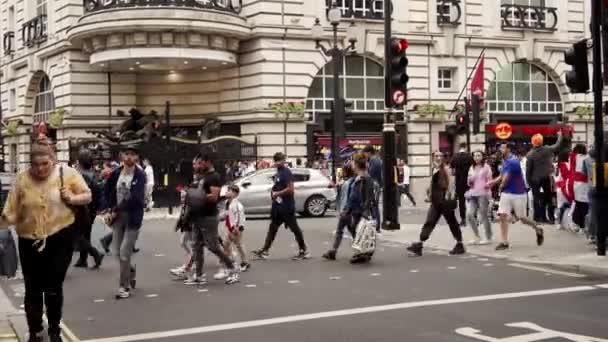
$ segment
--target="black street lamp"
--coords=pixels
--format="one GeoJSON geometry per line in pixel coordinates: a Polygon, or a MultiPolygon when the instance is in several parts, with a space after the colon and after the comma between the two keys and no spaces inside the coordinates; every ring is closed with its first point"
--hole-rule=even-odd
{"type": "Polygon", "coordinates": [[[324,29],[321,25],[318,17],[312,29],[312,35],[315,40],[317,48],[322,50],[325,55],[332,58],[333,65],[333,127],[331,137],[331,148],[333,157],[332,164],[332,179],[335,185],[337,181],[336,176],[336,165],[338,164],[340,155],[338,149],[338,133],[343,136],[344,132],[345,111],[344,106],[344,100],[340,93],[340,70],[342,70],[344,57],[348,52],[354,50],[357,40],[357,31],[353,22],[347,30],[347,37],[349,45],[344,48],[339,48],[338,30],[342,17],[342,13],[336,2],[334,1],[331,8],[328,12],[328,20],[332,26],[333,36],[333,40],[329,42],[332,47],[326,48],[321,42],[324,38],[324,29]]]}

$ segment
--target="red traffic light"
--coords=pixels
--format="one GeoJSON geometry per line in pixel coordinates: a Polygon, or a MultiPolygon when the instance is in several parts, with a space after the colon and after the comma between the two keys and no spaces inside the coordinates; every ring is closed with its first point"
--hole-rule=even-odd
{"type": "Polygon", "coordinates": [[[405,39],[396,39],[396,38],[391,41],[391,47],[395,54],[400,54],[404,52],[408,49],[409,45],[408,41],[405,39]]]}
{"type": "Polygon", "coordinates": [[[464,115],[460,115],[458,116],[457,117],[457,123],[461,125],[465,123],[465,119],[464,115]]]}

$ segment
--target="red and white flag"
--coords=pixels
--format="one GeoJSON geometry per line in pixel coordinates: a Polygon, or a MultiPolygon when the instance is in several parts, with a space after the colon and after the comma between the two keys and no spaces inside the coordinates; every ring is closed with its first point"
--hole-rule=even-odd
{"type": "Polygon", "coordinates": [[[483,105],[483,98],[485,97],[484,76],[484,67],[485,55],[482,56],[478,64],[477,69],[471,82],[471,87],[470,91],[471,95],[478,95],[482,100],[482,107],[483,105]]]}

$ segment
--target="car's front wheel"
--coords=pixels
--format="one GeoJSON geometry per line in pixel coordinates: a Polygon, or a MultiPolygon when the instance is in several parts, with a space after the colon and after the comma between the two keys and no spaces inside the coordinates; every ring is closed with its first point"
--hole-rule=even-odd
{"type": "Polygon", "coordinates": [[[318,195],[314,195],[307,199],[305,203],[305,215],[313,217],[323,217],[327,210],[327,200],[324,196],[318,195]]]}

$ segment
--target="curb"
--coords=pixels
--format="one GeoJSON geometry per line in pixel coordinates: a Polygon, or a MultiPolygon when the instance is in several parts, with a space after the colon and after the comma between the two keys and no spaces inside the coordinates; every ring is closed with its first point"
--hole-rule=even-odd
{"type": "MultiPolygon", "coordinates": [[[[579,273],[592,276],[600,277],[604,277],[608,276],[608,257],[606,257],[606,267],[579,264],[573,263],[556,262],[548,261],[543,261],[526,258],[516,257],[512,257],[502,254],[473,251],[467,250],[467,254],[473,254],[489,258],[509,260],[513,262],[538,265],[550,266],[556,269],[570,272],[579,273]]],[[[448,251],[451,249],[444,247],[428,243],[424,245],[430,248],[444,251],[448,251]]],[[[380,238],[384,242],[396,243],[405,246],[409,245],[409,243],[396,241],[384,238],[380,238]]]]}

